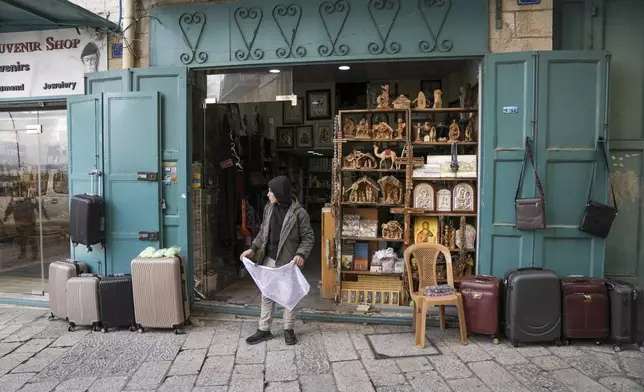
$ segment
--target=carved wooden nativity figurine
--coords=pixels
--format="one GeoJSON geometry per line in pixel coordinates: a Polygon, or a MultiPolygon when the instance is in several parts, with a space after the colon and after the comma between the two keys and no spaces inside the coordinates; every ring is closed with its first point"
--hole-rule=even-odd
{"type": "Polygon", "coordinates": [[[391,176],[385,176],[378,180],[378,181],[382,195],[382,202],[385,204],[402,204],[402,182],[395,177],[391,176]]]}
{"type": "Polygon", "coordinates": [[[407,125],[402,118],[398,118],[397,123],[397,132],[396,139],[398,140],[402,140],[405,138],[404,133],[406,126],[407,125]]]}
{"type": "Polygon", "coordinates": [[[382,237],[386,239],[401,240],[403,236],[403,230],[399,222],[393,220],[382,224],[382,237]]]}
{"type": "Polygon", "coordinates": [[[382,87],[383,91],[381,93],[377,98],[377,108],[380,109],[385,109],[390,108],[389,102],[390,98],[389,93],[389,85],[383,85],[382,87]]]}
{"type": "Polygon", "coordinates": [[[373,127],[373,134],[376,139],[393,139],[393,136],[394,132],[390,125],[385,122],[381,122],[379,123],[373,127]]]}
{"type": "Polygon", "coordinates": [[[364,119],[361,119],[356,129],[356,131],[355,138],[370,139],[372,138],[372,132],[366,119],[362,118],[364,119]]]}
{"type": "Polygon", "coordinates": [[[354,183],[353,183],[349,189],[345,190],[345,200],[352,203],[377,203],[379,194],[379,185],[372,179],[366,176],[359,179],[354,183]]]}
{"type": "Polygon", "coordinates": [[[355,121],[351,118],[346,118],[344,121],[343,132],[343,136],[346,138],[353,138],[355,135],[356,130],[356,126],[355,121]]]}
{"type": "Polygon", "coordinates": [[[343,161],[343,168],[350,169],[376,169],[376,161],[373,155],[369,153],[363,153],[358,150],[354,150],[354,151],[345,157],[343,161]]]}
{"type": "Polygon", "coordinates": [[[455,143],[459,141],[460,133],[460,129],[455,119],[453,121],[449,128],[449,140],[451,143],[455,143]]]}

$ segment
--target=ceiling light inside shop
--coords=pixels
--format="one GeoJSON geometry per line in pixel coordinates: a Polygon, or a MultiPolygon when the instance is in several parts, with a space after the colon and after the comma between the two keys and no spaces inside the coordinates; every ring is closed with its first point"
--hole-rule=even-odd
{"type": "Polygon", "coordinates": [[[343,66],[339,66],[339,70],[344,71],[350,70],[350,66],[346,65],[341,65],[343,66]]]}
{"type": "Polygon", "coordinates": [[[270,69],[269,72],[275,74],[277,74],[281,72],[279,69],[270,69]]]}

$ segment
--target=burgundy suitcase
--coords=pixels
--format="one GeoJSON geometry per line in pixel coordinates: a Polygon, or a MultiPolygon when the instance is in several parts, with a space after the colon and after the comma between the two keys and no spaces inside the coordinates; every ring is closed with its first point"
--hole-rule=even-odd
{"type": "Polygon", "coordinates": [[[501,280],[490,276],[469,276],[463,278],[460,287],[464,308],[467,330],[469,332],[487,335],[491,335],[495,344],[499,344],[500,314],[501,280]]]}
{"type": "MultiPolygon", "coordinates": [[[[86,194],[74,195],[71,200],[70,207],[70,238],[75,247],[78,244],[86,245],[88,250],[91,251],[91,246],[97,244],[105,245],[105,203],[103,197],[98,194],[86,194]]],[[[94,171],[90,173],[91,179],[91,192],[94,192],[94,177],[99,177],[98,186],[99,193],[102,186],[101,179],[101,172],[94,171]]]]}
{"type": "Polygon", "coordinates": [[[625,282],[616,280],[606,280],[608,291],[610,306],[610,337],[614,344],[613,348],[616,352],[620,351],[622,345],[635,343],[639,346],[639,350],[644,352],[644,290],[639,286],[625,282]]]}
{"type": "Polygon", "coordinates": [[[609,336],[609,303],[607,290],[605,282],[601,279],[593,278],[574,278],[570,277],[561,279],[563,302],[563,343],[567,344],[569,339],[595,339],[598,345],[609,336]]]}

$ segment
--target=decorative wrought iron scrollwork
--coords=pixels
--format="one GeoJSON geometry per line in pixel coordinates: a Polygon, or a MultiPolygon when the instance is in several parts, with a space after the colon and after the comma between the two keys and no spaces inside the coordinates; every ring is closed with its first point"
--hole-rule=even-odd
{"type": "Polygon", "coordinates": [[[453,42],[448,39],[440,40],[440,36],[451,8],[451,0],[418,0],[418,6],[421,14],[430,34],[430,41],[424,40],[419,43],[419,47],[422,52],[429,53],[437,49],[441,52],[448,52],[452,50],[453,46],[453,42]],[[438,26],[438,29],[435,35],[431,25],[438,26]]]}
{"type": "Polygon", "coordinates": [[[345,44],[338,44],[338,40],[346,23],[350,10],[350,5],[347,0],[338,0],[334,1],[326,1],[321,4],[319,8],[319,13],[330,43],[330,45],[320,45],[318,48],[318,53],[324,57],[328,57],[334,54],[340,56],[346,56],[349,52],[349,47],[345,44]],[[335,34],[331,31],[330,24],[331,19],[335,14],[341,19],[340,26],[335,34]]]}
{"type": "Polygon", "coordinates": [[[281,59],[287,58],[293,56],[299,58],[306,56],[306,50],[302,45],[294,48],[296,36],[302,16],[302,10],[300,5],[294,4],[290,5],[278,5],[274,7],[272,13],[273,17],[288,48],[277,48],[276,53],[277,57],[281,59]],[[288,30],[285,21],[290,18],[295,18],[296,20],[295,25],[290,32],[290,37],[284,31],[288,30]]]}
{"type": "Polygon", "coordinates": [[[264,55],[264,51],[259,48],[253,48],[263,17],[263,11],[259,8],[251,8],[239,7],[234,14],[234,19],[245,46],[245,50],[240,49],[235,51],[235,58],[239,61],[244,61],[249,59],[256,60],[261,60],[264,55]],[[247,39],[240,22],[241,20],[257,21],[253,26],[250,39],[247,39]]]}
{"type": "Polygon", "coordinates": [[[375,55],[383,53],[385,51],[390,54],[395,54],[399,52],[402,46],[397,42],[393,41],[388,43],[390,34],[401,7],[400,0],[369,0],[369,13],[382,43],[371,42],[368,46],[368,49],[370,53],[375,55]],[[378,23],[375,14],[383,14],[390,13],[393,12],[393,15],[384,26],[386,26],[386,31],[385,35],[381,30],[381,27],[378,23]]]}
{"type": "Polygon", "coordinates": [[[185,41],[191,52],[185,52],[180,55],[181,62],[185,65],[191,64],[194,61],[201,65],[208,60],[208,55],[206,52],[200,51],[198,49],[199,42],[205,25],[206,17],[202,12],[196,12],[192,13],[183,13],[179,19],[179,25],[185,41]],[[195,27],[196,35],[194,32],[191,27],[195,27]]]}

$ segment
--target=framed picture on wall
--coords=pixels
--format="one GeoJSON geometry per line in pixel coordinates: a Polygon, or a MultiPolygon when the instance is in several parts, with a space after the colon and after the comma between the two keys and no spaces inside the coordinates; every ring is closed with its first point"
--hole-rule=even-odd
{"type": "Polygon", "coordinates": [[[277,142],[277,149],[293,149],[295,145],[294,140],[294,127],[277,127],[277,134],[278,137],[277,142]]]}
{"type": "Polygon", "coordinates": [[[303,124],[304,120],[304,98],[297,98],[297,106],[292,106],[291,101],[282,101],[283,121],[283,125],[294,125],[303,124]]]}
{"type": "Polygon", "coordinates": [[[326,123],[324,124],[318,124],[315,130],[314,135],[314,148],[333,148],[333,123],[326,123]]]}
{"type": "Polygon", "coordinates": [[[300,126],[296,128],[296,144],[297,148],[313,148],[313,126],[300,126]]]}
{"type": "Polygon", "coordinates": [[[307,120],[329,120],[332,118],[331,101],[331,89],[325,90],[311,90],[306,92],[307,106],[307,120]]]}

